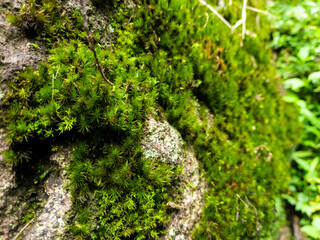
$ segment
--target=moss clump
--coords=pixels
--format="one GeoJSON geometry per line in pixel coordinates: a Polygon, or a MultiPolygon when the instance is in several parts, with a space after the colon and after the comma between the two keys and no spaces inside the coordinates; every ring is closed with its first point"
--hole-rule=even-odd
{"type": "MultiPolygon", "coordinates": [[[[11,85],[12,90],[7,101],[7,121],[10,132],[8,136],[14,146],[35,139],[49,139],[54,142],[61,133],[75,137],[75,153],[69,170],[74,201],[74,217],[71,221],[70,234],[85,238],[100,239],[135,239],[154,238],[163,232],[163,226],[168,221],[166,203],[170,201],[172,188],[180,170],[142,157],[139,141],[141,137],[143,124],[148,114],[162,112],[171,124],[178,129],[187,143],[193,145],[197,158],[202,162],[206,178],[210,186],[202,219],[194,234],[194,239],[254,239],[268,236],[274,219],[274,205],[273,198],[283,190],[288,180],[287,170],[288,166],[286,154],[297,135],[295,128],[295,109],[281,101],[273,68],[269,62],[269,53],[264,50],[268,30],[260,31],[253,20],[257,17],[255,13],[248,14],[248,29],[259,33],[257,38],[246,37],[244,47],[240,47],[240,37],[237,31],[232,34],[217,18],[207,17],[205,7],[195,0],[151,1],[137,1],[136,13],[126,9],[124,3],[118,3],[118,14],[114,15],[112,26],[117,37],[111,50],[96,44],[97,55],[112,85],[104,81],[94,63],[94,57],[84,39],[60,35],[59,43],[50,52],[47,63],[42,63],[38,70],[29,69],[20,75],[11,85]],[[212,127],[208,128],[207,109],[214,115],[212,127]],[[200,102],[200,109],[195,109],[194,100],[200,102]],[[198,117],[206,120],[201,122],[198,117]]],[[[234,1],[232,8],[225,8],[223,14],[233,23],[241,15],[241,1],[234,1]]],[[[19,159],[13,157],[11,162],[18,164],[19,159]]],[[[259,1],[257,7],[263,6],[263,1],[259,1]]],[[[79,26],[79,35],[85,35],[79,26]]],[[[261,24],[265,24],[265,19],[261,18],[261,24]]]]}
{"type": "Polygon", "coordinates": [[[24,5],[23,5],[19,13],[15,15],[11,14],[8,15],[8,20],[13,24],[21,28],[25,33],[27,37],[35,38],[46,43],[49,48],[56,44],[60,44],[62,39],[84,39],[85,36],[82,31],[83,25],[81,14],[78,10],[74,10],[73,12],[67,11],[61,6],[65,3],[65,0],[60,1],[58,0],[30,0],[24,5]]]}

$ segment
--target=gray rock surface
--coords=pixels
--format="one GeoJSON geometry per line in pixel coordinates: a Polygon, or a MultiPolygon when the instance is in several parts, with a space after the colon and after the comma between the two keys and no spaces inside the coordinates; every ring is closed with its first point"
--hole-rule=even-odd
{"type": "Polygon", "coordinates": [[[44,46],[32,39],[27,39],[22,30],[8,22],[6,15],[10,13],[13,14],[17,13],[25,2],[28,2],[25,0],[1,0],[3,1],[0,5],[0,71],[0,75],[1,91],[5,90],[4,86],[8,81],[12,81],[16,77],[17,73],[24,69],[24,67],[29,66],[36,67],[40,61],[45,61],[45,50],[44,46]],[[40,46],[40,49],[33,46],[35,43],[40,46]]]}
{"type": "Polygon", "coordinates": [[[50,161],[52,161],[58,165],[58,172],[50,174],[48,178],[45,182],[45,191],[48,196],[48,199],[45,205],[41,211],[38,218],[34,222],[31,229],[26,233],[23,239],[25,240],[50,239],[61,239],[66,231],[66,213],[70,210],[72,206],[71,195],[69,191],[67,191],[64,185],[68,181],[66,173],[66,167],[69,165],[72,151],[70,147],[68,148],[62,148],[60,149],[50,157],[50,161]]]}
{"type": "MultiPolygon", "coordinates": [[[[64,170],[65,166],[60,163],[57,156],[63,154],[67,154],[64,159],[69,159],[69,151],[64,149],[51,156],[51,162],[48,167],[49,174],[44,186],[36,187],[32,182],[33,179],[28,179],[33,184],[22,184],[17,181],[16,171],[5,160],[3,154],[0,155],[0,240],[13,239],[17,236],[21,237],[26,231],[27,233],[24,239],[58,239],[53,235],[63,233],[63,228],[65,224],[63,217],[65,213],[71,206],[71,198],[70,193],[66,193],[63,187],[63,183],[66,179],[64,170]],[[38,206],[44,205],[43,209],[39,211],[39,215],[25,229],[21,222],[30,203],[35,199],[30,197],[30,190],[33,189],[39,201],[43,203],[38,206]],[[29,227],[31,230],[27,232],[29,227]]],[[[18,73],[23,70],[26,66],[37,67],[40,61],[45,61],[46,58],[44,46],[32,39],[28,39],[21,30],[8,22],[6,14],[14,14],[18,12],[23,4],[27,2],[26,0],[2,0],[0,3],[0,115],[3,108],[3,99],[7,93],[8,89],[7,87],[9,82],[14,80],[18,73]],[[39,49],[33,46],[35,42],[41,48],[39,49]]],[[[1,153],[9,148],[9,144],[5,139],[5,129],[0,127],[0,153],[1,153]]]]}
{"type": "MultiPolygon", "coordinates": [[[[9,23],[5,14],[12,13],[17,13],[26,1],[24,0],[2,0],[0,3],[0,118],[3,113],[3,99],[7,91],[7,86],[9,82],[14,80],[18,72],[28,65],[35,66],[41,61],[45,59],[43,48],[39,50],[32,46],[33,41],[26,38],[21,30],[9,23]]],[[[26,190],[18,187],[16,180],[16,174],[12,167],[6,163],[2,154],[0,154],[0,239],[11,239],[12,235],[18,224],[19,220],[22,216],[27,204],[20,200],[22,200],[26,190]]],[[[0,130],[0,153],[8,149],[9,143],[5,141],[5,131],[2,127],[0,130]]]]}
{"type": "Polygon", "coordinates": [[[183,173],[180,177],[180,185],[176,186],[176,193],[182,188],[182,192],[180,195],[181,200],[178,202],[168,202],[166,206],[174,210],[170,217],[171,219],[169,223],[166,227],[166,234],[158,239],[161,240],[166,240],[173,239],[182,240],[191,239],[192,233],[193,230],[199,221],[204,203],[204,193],[207,191],[208,187],[204,179],[200,177],[201,173],[199,163],[195,157],[192,147],[186,147],[179,132],[171,126],[165,121],[158,121],[153,118],[149,118],[146,123],[146,126],[144,130],[145,134],[141,143],[144,150],[144,157],[157,161],[165,162],[177,166],[183,166],[183,173]]]}
{"type": "Polygon", "coordinates": [[[153,118],[149,118],[146,123],[146,127],[144,130],[144,136],[141,143],[144,151],[144,157],[151,159],[157,160],[175,165],[181,165],[183,160],[182,151],[183,153],[183,140],[179,132],[172,127],[165,121],[157,121],[153,118]]]}

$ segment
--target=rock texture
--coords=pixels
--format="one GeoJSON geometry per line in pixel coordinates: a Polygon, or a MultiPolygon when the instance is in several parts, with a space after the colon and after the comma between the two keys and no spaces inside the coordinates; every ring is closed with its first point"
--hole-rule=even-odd
{"type": "Polygon", "coordinates": [[[67,212],[71,209],[72,205],[71,196],[70,192],[65,190],[64,184],[67,183],[66,168],[69,164],[72,151],[71,148],[63,148],[60,149],[50,157],[51,161],[58,165],[58,172],[50,174],[48,178],[45,183],[45,191],[48,196],[48,199],[45,205],[41,211],[38,218],[34,222],[33,226],[26,234],[23,239],[27,240],[32,239],[58,239],[62,238],[66,229],[66,219],[65,219],[67,212]]]}
{"type": "MultiPolygon", "coordinates": [[[[5,162],[4,155],[0,154],[0,240],[3,236],[7,238],[8,235],[10,230],[9,226],[13,222],[9,221],[9,222],[4,220],[3,217],[5,213],[4,209],[6,209],[8,204],[6,196],[10,195],[10,189],[12,189],[17,186],[16,185],[15,178],[15,174],[12,170],[10,166],[5,162]]],[[[8,149],[9,145],[5,140],[5,136],[4,129],[1,129],[0,136],[0,153],[4,151],[8,149]]]]}
{"type": "MultiPolygon", "coordinates": [[[[46,176],[46,183],[34,184],[35,175],[27,176],[25,180],[22,176],[17,176],[17,171],[5,161],[3,154],[0,155],[0,240],[13,239],[16,237],[21,237],[27,232],[24,238],[29,240],[36,239],[58,239],[53,235],[61,234],[65,225],[63,218],[66,212],[71,206],[71,198],[70,194],[65,192],[62,184],[67,180],[64,172],[66,161],[63,166],[59,160],[59,155],[67,155],[63,158],[69,159],[70,150],[63,149],[52,155],[47,166],[48,177],[46,176]],[[35,218],[28,225],[23,223],[23,219],[31,203],[37,202],[39,207],[44,206],[43,209],[37,209],[35,218]],[[31,229],[28,233],[29,228],[31,229]]],[[[3,0],[0,4],[0,114],[3,114],[3,99],[7,93],[7,87],[9,82],[14,80],[18,73],[23,70],[26,66],[37,67],[40,61],[46,60],[44,46],[33,39],[28,39],[20,29],[9,23],[6,17],[7,13],[16,14],[27,0],[3,0]],[[34,42],[40,47],[40,49],[33,47],[34,42]]],[[[5,141],[5,129],[0,127],[0,153],[2,153],[9,148],[9,143],[5,141]]],[[[43,149],[37,149],[39,152],[43,149]]]]}
{"type": "Polygon", "coordinates": [[[33,39],[29,39],[25,36],[23,31],[9,23],[7,19],[6,14],[14,14],[18,12],[23,4],[27,1],[25,0],[2,0],[0,7],[0,73],[0,77],[1,91],[5,93],[5,86],[8,81],[13,81],[17,73],[24,69],[24,67],[29,66],[36,67],[40,61],[45,61],[45,48],[41,43],[37,42],[33,39]],[[33,46],[36,43],[40,48],[40,49],[33,46]]]}
{"type": "Polygon", "coordinates": [[[183,189],[180,195],[181,200],[178,202],[168,202],[167,206],[173,210],[173,212],[170,217],[171,219],[166,229],[166,234],[158,239],[160,240],[175,239],[180,240],[191,239],[191,235],[194,228],[199,221],[204,203],[204,194],[208,188],[204,179],[200,177],[201,173],[198,161],[195,157],[192,147],[184,147],[184,143],[180,133],[165,121],[157,121],[153,118],[149,118],[146,123],[146,126],[144,130],[145,134],[142,140],[142,147],[144,150],[144,155],[146,158],[150,158],[156,161],[166,162],[175,166],[183,166],[183,173],[180,177],[180,185],[176,186],[176,192],[179,192],[179,189],[183,189]]]}
{"type": "MultiPolygon", "coordinates": [[[[3,99],[7,91],[7,86],[10,81],[14,80],[18,72],[22,70],[26,66],[36,66],[40,61],[45,59],[44,52],[44,48],[38,49],[32,46],[33,41],[26,38],[21,30],[14,26],[13,26],[7,21],[6,14],[11,13],[15,13],[19,11],[21,7],[25,2],[24,0],[2,0],[0,4],[0,115],[2,115],[3,103],[3,99]]],[[[15,230],[18,226],[18,223],[22,216],[27,204],[23,199],[26,194],[27,189],[19,187],[16,180],[16,172],[6,163],[2,154],[0,154],[0,235],[0,239],[11,239],[15,230]]],[[[9,144],[5,140],[5,129],[0,127],[0,153],[9,148],[9,144]]]]}

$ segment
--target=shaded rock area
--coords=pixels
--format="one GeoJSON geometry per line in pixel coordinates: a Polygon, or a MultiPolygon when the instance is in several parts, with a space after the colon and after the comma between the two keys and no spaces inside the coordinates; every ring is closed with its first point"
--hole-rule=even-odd
{"type": "Polygon", "coordinates": [[[31,156],[40,164],[33,163],[33,168],[27,167],[28,162],[12,169],[15,177],[15,185],[6,189],[1,199],[3,200],[0,211],[0,240],[19,239],[24,239],[28,240],[39,239],[58,239],[65,232],[66,218],[66,214],[72,205],[70,192],[65,189],[64,185],[67,181],[65,169],[68,166],[71,154],[71,148],[60,148],[48,158],[48,149],[40,145],[37,154],[31,156]],[[45,160],[49,158],[49,161],[45,160]]]}
{"type": "Polygon", "coordinates": [[[58,165],[54,172],[50,174],[44,185],[45,191],[48,196],[48,198],[45,205],[41,211],[38,218],[34,222],[32,227],[25,235],[23,239],[27,240],[30,239],[59,239],[63,237],[65,231],[66,223],[66,213],[70,210],[72,205],[71,196],[70,192],[65,189],[64,185],[67,181],[66,168],[69,164],[72,151],[71,148],[60,148],[57,152],[50,156],[50,161],[53,161],[54,165],[58,165]]]}
{"type": "Polygon", "coordinates": [[[145,157],[164,162],[177,166],[183,166],[183,173],[180,177],[180,185],[176,186],[176,192],[178,193],[181,188],[182,192],[180,195],[181,200],[178,202],[168,202],[167,204],[168,208],[172,210],[171,219],[169,223],[166,227],[166,234],[158,239],[162,240],[173,239],[181,240],[186,239],[191,239],[192,232],[194,228],[199,221],[204,203],[204,194],[208,188],[204,179],[200,177],[201,173],[198,161],[195,157],[192,147],[184,147],[184,143],[180,133],[165,121],[158,121],[153,118],[149,118],[146,123],[145,134],[141,142],[145,157]]]}
{"type": "MultiPolygon", "coordinates": [[[[89,27],[91,34],[95,36],[99,43],[104,47],[111,47],[113,40],[113,33],[116,29],[113,28],[110,23],[111,21],[110,16],[116,14],[117,10],[111,4],[107,2],[103,2],[99,4],[91,4],[92,1],[84,0],[85,9],[84,10],[88,17],[89,27]]],[[[76,9],[81,12],[80,1],[76,0],[69,0],[64,4],[64,8],[68,11],[72,12],[75,8],[76,9]]],[[[131,0],[125,0],[124,2],[126,6],[130,9],[135,9],[136,7],[135,3],[131,0]]],[[[128,23],[133,19],[131,18],[128,23]]],[[[134,17],[134,15],[131,16],[134,17]]]]}
{"type": "MultiPolygon", "coordinates": [[[[2,0],[0,4],[0,118],[3,114],[3,99],[7,93],[7,87],[9,82],[14,80],[18,73],[27,66],[36,66],[41,61],[45,59],[44,48],[36,49],[32,44],[34,40],[26,38],[21,30],[8,22],[6,15],[10,13],[17,13],[26,1],[24,0],[2,0]]],[[[0,239],[12,239],[13,234],[18,227],[24,213],[28,206],[28,200],[25,198],[32,198],[33,193],[28,192],[29,188],[24,186],[20,187],[18,181],[18,177],[16,176],[16,172],[10,165],[6,163],[2,154],[0,154],[0,235],[0,239]]],[[[5,128],[0,128],[0,153],[8,149],[9,145],[5,140],[5,128]]]]}
{"type": "Polygon", "coordinates": [[[40,61],[45,61],[45,54],[46,48],[40,43],[35,41],[35,39],[28,39],[22,30],[8,22],[6,15],[10,13],[14,14],[18,13],[22,5],[28,1],[24,0],[2,0],[0,4],[0,91],[4,94],[6,91],[6,86],[8,82],[13,80],[18,75],[16,74],[28,66],[36,67],[40,61]],[[40,48],[40,49],[33,46],[36,43],[40,48]]]}
{"type": "MultiPolygon", "coordinates": [[[[48,148],[36,144],[29,148],[33,150],[31,162],[42,162],[31,167],[31,163],[25,162],[16,167],[10,166],[5,160],[3,154],[0,154],[0,239],[2,240],[20,238],[26,233],[24,239],[58,239],[53,235],[63,233],[64,222],[62,218],[67,210],[71,207],[71,196],[63,190],[63,184],[66,180],[64,171],[65,167],[59,160],[59,155],[65,155],[64,158],[69,159],[70,150],[63,149],[51,156],[50,161],[48,161],[48,148]],[[44,172],[39,171],[44,168],[44,172]]],[[[19,12],[22,5],[26,3],[26,0],[2,0],[0,4],[0,117],[4,114],[3,109],[4,109],[3,100],[8,91],[8,86],[9,82],[14,80],[19,72],[23,70],[26,66],[37,67],[40,61],[45,61],[45,47],[34,39],[27,38],[23,31],[8,22],[6,15],[10,13],[15,14],[19,12]],[[35,42],[41,49],[32,46],[35,42]]],[[[9,148],[9,143],[5,140],[6,136],[5,129],[2,121],[0,124],[0,153],[2,153],[9,148]]]]}
{"type": "MultiPolygon", "coordinates": [[[[4,211],[8,206],[8,199],[5,197],[9,196],[10,190],[16,187],[15,176],[15,172],[13,172],[11,167],[7,164],[2,154],[0,154],[0,240],[3,236],[7,237],[10,230],[9,225],[10,224],[14,223],[10,221],[5,221],[3,218],[5,213],[4,211]]],[[[9,148],[9,144],[5,141],[5,136],[4,129],[0,129],[0,153],[8,149],[9,148]]]]}

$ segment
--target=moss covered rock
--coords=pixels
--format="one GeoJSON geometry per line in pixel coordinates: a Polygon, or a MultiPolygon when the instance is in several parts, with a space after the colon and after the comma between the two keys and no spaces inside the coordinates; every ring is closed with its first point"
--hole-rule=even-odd
{"type": "MultiPolygon", "coordinates": [[[[66,239],[218,239],[256,239],[270,236],[274,220],[274,198],[284,190],[289,179],[287,154],[298,137],[296,108],[282,101],[280,83],[270,62],[270,51],[266,50],[269,34],[267,19],[254,12],[247,12],[247,34],[243,40],[241,27],[232,31],[204,5],[195,0],[185,0],[85,1],[85,10],[77,3],[72,10],[72,1],[40,0],[30,0],[19,14],[10,15],[10,21],[26,31],[25,26],[32,26],[34,37],[48,48],[47,60],[37,68],[28,67],[16,78],[11,79],[5,101],[5,120],[10,148],[5,154],[8,162],[14,166],[21,166],[31,154],[25,151],[25,145],[31,146],[31,152],[37,152],[36,143],[47,143],[54,150],[56,145],[73,146],[74,151],[67,169],[68,180],[72,198],[72,209],[69,215],[66,239]],[[83,26],[83,16],[89,20],[88,29],[83,26]],[[192,220],[191,228],[186,228],[188,215],[192,220]],[[196,184],[185,182],[186,178],[195,179],[196,184]],[[150,126],[150,116],[156,117],[150,126]],[[193,189],[199,190],[200,194],[194,194],[193,189]],[[101,9],[107,9],[104,17],[101,9]],[[192,173],[192,164],[197,170],[192,173]]],[[[212,1],[207,2],[217,8],[232,26],[242,17],[242,0],[228,5],[212,1]]],[[[263,8],[265,1],[249,1],[253,7],[263,8]]]]}

